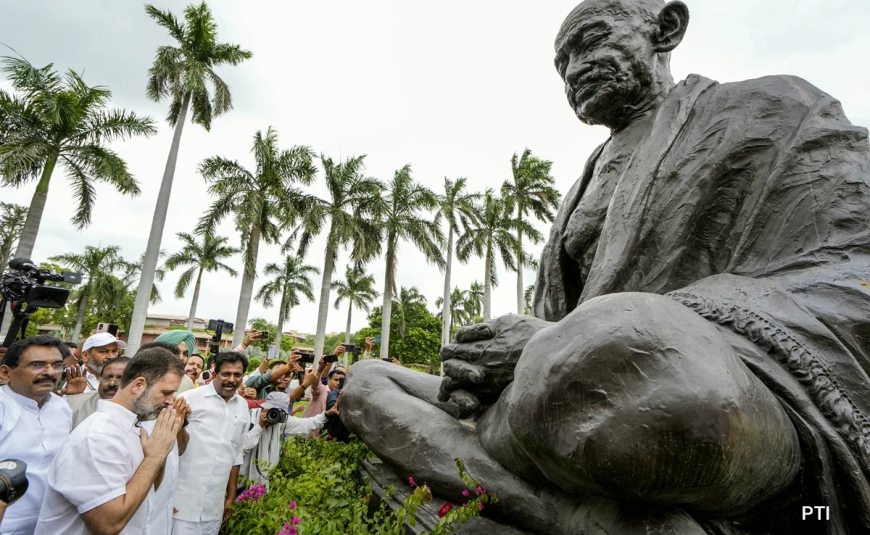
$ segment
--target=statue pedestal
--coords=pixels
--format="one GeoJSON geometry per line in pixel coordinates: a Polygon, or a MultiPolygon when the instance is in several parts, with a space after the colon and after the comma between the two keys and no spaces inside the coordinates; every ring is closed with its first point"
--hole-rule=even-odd
{"type": "MultiPolygon", "coordinates": [[[[371,510],[376,510],[383,502],[394,511],[403,505],[404,501],[412,492],[406,480],[396,474],[379,459],[375,458],[363,462],[359,472],[368,479],[373,492],[373,496],[369,506],[371,510]],[[384,489],[391,486],[396,487],[388,498],[384,489]]],[[[531,535],[529,532],[482,517],[475,517],[463,524],[455,524],[455,535],[489,535],[493,534],[506,535],[531,535]]],[[[439,520],[438,511],[447,501],[433,495],[433,500],[429,503],[425,503],[418,509],[416,517],[417,525],[413,527],[406,523],[406,535],[418,535],[425,531],[431,531],[439,520]]],[[[462,505],[453,504],[454,508],[462,505]]]]}

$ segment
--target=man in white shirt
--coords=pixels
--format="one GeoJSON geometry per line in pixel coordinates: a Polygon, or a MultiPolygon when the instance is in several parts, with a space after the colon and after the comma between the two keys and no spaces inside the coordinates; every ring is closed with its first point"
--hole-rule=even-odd
{"type": "Polygon", "coordinates": [[[112,399],[119,389],[122,377],[130,358],[126,357],[115,357],[104,365],[98,386],[98,390],[67,396],[66,399],[72,411],[72,425],[73,429],[77,427],[88,417],[96,411],[99,399],[108,400],[112,399]]]}
{"type": "Polygon", "coordinates": [[[98,388],[99,380],[102,374],[103,368],[108,361],[120,355],[122,349],[126,348],[126,343],[118,339],[110,333],[104,332],[97,333],[89,337],[82,346],[81,355],[81,360],[85,363],[85,367],[87,371],[87,383],[89,391],[96,391],[98,388]]]}
{"type": "Polygon", "coordinates": [[[209,384],[183,393],[181,397],[187,400],[192,412],[188,429],[190,437],[188,447],[192,453],[181,458],[175,502],[176,513],[173,520],[173,535],[216,535],[236,496],[239,470],[243,460],[244,439],[248,429],[248,404],[237,392],[248,364],[247,358],[240,353],[224,352],[216,355],[213,359],[215,366],[214,378],[209,384]]]}
{"type": "Polygon", "coordinates": [[[182,422],[172,405],[183,371],[180,361],[169,352],[161,348],[154,348],[139,352],[128,364],[123,375],[120,389],[110,401],[100,400],[96,412],[71,433],[52,463],[47,479],[49,489],[42,504],[34,535],[86,535],[110,533],[128,535],[141,535],[145,533],[148,514],[147,507],[140,507],[156,485],[168,483],[162,480],[164,462],[175,444],[182,422]],[[156,419],[156,423],[150,437],[138,423],[156,419]]]}
{"type": "Polygon", "coordinates": [[[47,489],[46,478],[52,462],[70,432],[72,415],[71,410],[64,399],[52,393],[61,376],[64,365],[63,360],[70,352],[60,339],[45,335],[40,335],[14,343],[3,355],[0,361],[0,378],[8,384],[0,389],[0,459],[14,459],[24,461],[27,465],[26,477],[29,481],[29,488],[19,500],[7,507],[0,523],[0,531],[5,535],[30,535],[34,532],[43,498],[47,489]]]}
{"type": "Polygon", "coordinates": [[[327,421],[327,416],[339,414],[337,407],[308,418],[295,418],[290,415],[291,397],[283,392],[270,392],[261,407],[250,411],[250,432],[246,435],[244,448],[245,454],[244,463],[241,470],[243,476],[254,482],[268,485],[268,469],[261,463],[266,462],[271,468],[279,462],[284,436],[304,436],[323,427],[327,421]],[[267,416],[270,409],[275,409],[284,415],[284,423],[270,422],[267,416]]]}

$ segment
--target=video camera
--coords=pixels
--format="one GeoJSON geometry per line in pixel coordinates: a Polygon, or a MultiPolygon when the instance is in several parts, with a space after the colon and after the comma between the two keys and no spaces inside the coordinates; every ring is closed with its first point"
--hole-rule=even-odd
{"type": "Polygon", "coordinates": [[[220,345],[223,333],[232,333],[234,329],[234,324],[232,323],[221,320],[209,320],[207,327],[207,330],[211,330],[215,333],[209,341],[210,362],[220,351],[220,345]]]}
{"type": "Polygon", "coordinates": [[[1,323],[6,304],[9,303],[14,318],[3,343],[3,347],[9,347],[19,336],[23,337],[30,315],[40,308],[64,308],[70,293],[68,289],[46,285],[46,281],[81,284],[81,274],[67,271],[57,274],[41,269],[28,258],[14,258],[8,263],[13,272],[3,274],[0,280],[0,320],[1,323]]]}

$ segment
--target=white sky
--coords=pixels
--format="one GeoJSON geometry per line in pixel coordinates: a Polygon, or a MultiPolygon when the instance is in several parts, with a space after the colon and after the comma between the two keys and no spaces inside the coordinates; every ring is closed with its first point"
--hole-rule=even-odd
{"type": "MultiPolygon", "coordinates": [[[[283,147],[301,143],[335,158],[367,153],[368,174],[386,180],[405,163],[412,164],[414,177],[439,192],[445,178],[468,177],[472,189],[498,188],[510,175],[511,154],[529,146],[537,156],[554,161],[553,174],[563,194],[578,177],[591,150],[608,136],[604,128],[581,125],[568,107],[553,62],[552,41],[560,24],[576,0],[415,2],[388,0],[310,2],[267,0],[211,0],[221,41],[237,43],[254,53],[252,61],[218,71],[232,89],[236,109],[214,121],[211,133],[188,123],[184,133],[162,248],[171,253],[180,248],[175,232],[191,232],[210,200],[195,166],[206,157],[219,154],[253,166],[249,151],[255,130],[276,127],[283,147]]],[[[111,105],[154,116],[161,123],[158,136],[115,145],[142,186],[143,195],[131,200],[100,184],[92,226],[79,233],[71,227],[71,194],[61,173],[55,172],[33,259],[38,262],[52,255],[81,250],[86,245],[121,245],[125,257],[133,261],[144,250],[172,132],[164,120],[169,104],[147,101],[144,90],[148,68],[158,47],[173,40],[146,16],[142,3],[128,0],[0,0],[0,39],[38,66],[53,62],[57,68],[83,70],[86,82],[108,86],[115,94],[111,105]]],[[[775,74],[798,74],[841,100],[853,124],[870,125],[870,72],[865,65],[870,43],[870,3],[839,0],[686,0],[693,17],[684,43],[673,53],[672,68],[677,80],[693,72],[724,82],[775,74]]],[[[206,274],[197,316],[234,321],[240,280],[224,275],[206,274]]],[[[398,262],[398,284],[418,287],[432,305],[442,291],[443,275],[408,244],[403,244],[398,262]]],[[[493,315],[514,312],[516,278],[500,268],[501,284],[493,293],[493,315]]],[[[165,300],[151,307],[153,312],[187,314],[191,296],[176,301],[172,294],[180,270],[159,284],[165,300]]],[[[307,302],[294,310],[285,328],[314,333],[317,305],[307,302]]],[[[454,267],[453,284],[466,289],[473,280],[483,280],[483,261],[454,267]]],[[[0,189],[1,200],[28,205],[35,183],[22,190],[0,189]]],[[[327,331],[344,331],[347,306],[331,308],[327,331]]],[[[279,246],[261,246],[258,268],[281,259],[279,246]]],[[[249,316],[277,320],[277,312],[254,302],[249,316]]],[[[156,0],[155,5],[180,15],[188,1],[156,0]]],[[[322,241],[311,248],[307,262],[322,268],[322,241]]],[[[384,265],[380,259],[369,266],[382,290],[384,265]]],[[[240,242],[230,220],[218,232],[240,242]]],[[[354,311],[353,330],[366,326],[365,313],[354,311]]],[[[344,275],[342,254],[336,276],[344,275]]],[[[241,271],[241,259],[229,262],[241,271]]],[[[531,251],[538,257],[542,243],[531,251]]],[[[526,285],[535,275],[527,272],[526,285]]]]}

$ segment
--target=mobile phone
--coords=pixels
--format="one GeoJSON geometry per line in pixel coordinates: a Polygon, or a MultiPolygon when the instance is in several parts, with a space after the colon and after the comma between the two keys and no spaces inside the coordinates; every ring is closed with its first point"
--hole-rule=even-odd
{"type": "Polygon", "coordinates": [[[387,362],[392,363],[392,358],[388,357],[384,357],[380,360],[387,362]]]}
{"type": "Polygon", "coordinates": [[[265,340],[270,338],[270,333],[267,331],[261,331],[257,338],[259,340],[265,340]]]}
{"type": "Polygon", "coordinates": [[[98,323],[96,330],[97,333],[106,332],[114,336],[117,336],[119,327],[117,324],[105,323],[98,323]]]}
{"type": "Polygon", "coordinates": [[[379,344],[381,343],[381,335],[378,335],[374,337],[374,343],[379,344]]]}
{"type": "Polygon", "coordinates": [[[334,363],[338,361],[338,356],[336,355],[328,355],[323,357],[323,362],[330,363],[334,363]]]}

